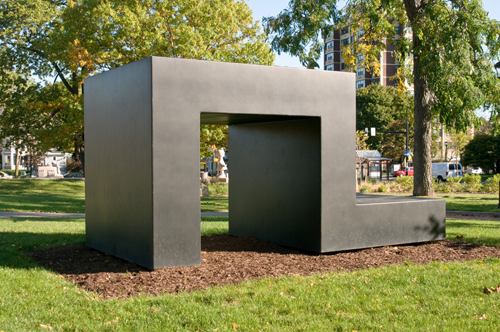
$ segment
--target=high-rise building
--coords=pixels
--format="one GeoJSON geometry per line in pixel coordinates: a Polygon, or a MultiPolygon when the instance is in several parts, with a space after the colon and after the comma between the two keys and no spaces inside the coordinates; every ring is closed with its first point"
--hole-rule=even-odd
{"type": "MultiPolygon", "coordinates": [[[[379,58],[381,65],[380,76],[375,76],[371,73],[367,71],[364,67],[358,66],[356,70],[356,88],[358,89],[375,83],[387,86],[397,86],[397,80],[389,80],[397,73],[398,63],[393,54],[396,48],[394,44],[386,42],[386,50],[381,53],[379,58]]],[[[326,36],[324,50],[324,70],[341,71],[345,71],[345,64],[342,55],[342,46],[347,46],[354,42],[355,38],[355,34],[351,32],[350,27],[336,30],[326,36]]],[[[396,44],[399,37],[403,31],[400,31],[399,23],[396,23],[395,30],[396,34],[395,38],[396,44]]],[[[364,60],[362,55],[358,56],[359,61],[364,60]]]]}

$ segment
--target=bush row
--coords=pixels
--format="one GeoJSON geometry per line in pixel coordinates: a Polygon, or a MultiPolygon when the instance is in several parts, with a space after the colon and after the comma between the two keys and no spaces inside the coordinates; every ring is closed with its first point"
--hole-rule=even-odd
{"type": "MultiPolygon", "coordinates": [[[[448,178],[446,182],[440,182],[434,181],[433,186],[434,192],[449,193],[455,192],[458,193],[499,193],[499,188],[500,174],[496,174],[485,182],[481,184],[481,176],[477,174],[467,174],[461,177],[448,178]]],[[[407,192],[413,190],[413,176],[406,176],[404,177],[398,177],[395,181],[387,183],[388,182],[380,183],[372,182],[366,185],[361,186],[360,192],[367,188],[366,193],[371,191],[384,192],[407,192]]]]}

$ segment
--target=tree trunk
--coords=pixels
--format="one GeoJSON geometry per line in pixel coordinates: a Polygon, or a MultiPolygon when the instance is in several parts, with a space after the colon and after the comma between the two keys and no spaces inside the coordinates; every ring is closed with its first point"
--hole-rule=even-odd
{"type": "MultiPolygon", "coordinates": [[[[430,91],[428,91],[427,85],[425,77],[421,72],[419,65],[420,59],[419,55],[414,53],[414,67],[413,71],[414,75],[414,116],[415,120],[414,145],[414,185],[413,196],[434,196],[432,182],[432,156],[431,152],[432,134],[431,99],[430,91]]],[[[421,45],[421,41],[414,33],[413,38],[413,49],[418,52],[421,45]]]]}
{"type": "Polygon", "coordinates": [[[15,172],[15,178],[18,178],[19,174],[19,170],[20,158],[20,149],[18,148],[16,149],[15,172]]]}

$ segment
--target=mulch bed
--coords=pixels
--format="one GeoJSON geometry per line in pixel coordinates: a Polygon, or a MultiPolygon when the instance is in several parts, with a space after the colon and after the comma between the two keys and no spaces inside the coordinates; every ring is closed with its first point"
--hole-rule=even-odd
{"type": "Polygon", "coordinates": [[[66,246],[31,252],[32,257],[40,264],[48,267],[84,289],[96,292],[103,298],[125,298],[143,293],[154,295],[166,293],[204,289],[210,286],[241,282],[254,279],[287,275],[306,275],[341,270],[350,271],[364,268],[385,266],[404,263],[405,259],[417,264],[424,264],[434,261],[464,261],[489,257],[500,257],[500,248],[490,247],[473,244],[445,240],[436,242],[413,245],[390,246],[330,254],[312,254],[264,242],[252,238],[223,235],[202,237],[202,264],[198,266],[162,268],[151,271],[131,263],[82,245],[66,246]]]}

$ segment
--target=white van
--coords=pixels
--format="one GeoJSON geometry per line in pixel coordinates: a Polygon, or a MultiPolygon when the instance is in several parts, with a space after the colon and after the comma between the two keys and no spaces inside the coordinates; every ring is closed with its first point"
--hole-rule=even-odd
{"type": "Polygon", "coordinates": [[[449,162],[442,163],[432,163],[432,177],[440,182],[441,181],[445,180],[450,177],[459,177],[463,176],[463,169],[461,163],[449,162]]]}

